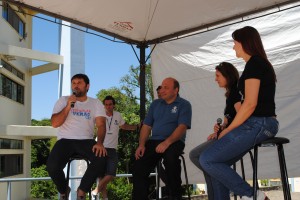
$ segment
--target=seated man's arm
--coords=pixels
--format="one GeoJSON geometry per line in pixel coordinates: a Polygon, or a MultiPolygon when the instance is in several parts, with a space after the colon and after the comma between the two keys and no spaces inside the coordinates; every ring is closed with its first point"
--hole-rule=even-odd
{"type": "Polygon", "coordinates": [[[71,109],[67,107],[66,106],[63,110],[58,113],[52,114],[51,119],[51,123],[52,127],[56,128],[61,126],[65,121],[67,117],[70,110],[71,109]]]}
{"type": "Polygon", "coordinates": [[[72,102],[74,102],[76,101],[76,97],[73,95],[72,95],[68,98],[67,103],[67,104],[64,108],[62,104],[61,106],[61,101],[56,103],[55,107],[57,106],[61,108],[63,107],[63,109],[59,112],[52,114],[51,119],[51,123],[54,128],[60,127],[65,121],[70,111],[72,102]]]}
{"type": "Polygon", "coordinates": [[[124,130],[131,130],[132,131],[137,130],[138,126],[139,125],[131,125],[124,123],[126,124],[121,125],[120,128],[124,130]]]}
{"type": "Polygon", "coordinates": [[[177,128],[176,128],[172,134],[156,147],[156,152],[159,153],[164,153],[165,150],[173,143],[181,139],[182,136],[186,133],[187,127],[185,124],[179,124],[177,128]]]}
{"type": "Polygon", "coordinates": [[[146,142],[148,139],[152,128],[149,126],[145,124],[143,124],[142,128],[141,128],[139,140],[139,145],[135,153],[136,160],[137,159],[138,159],[144,155],[145,150],[145,146],[146,142]]]}

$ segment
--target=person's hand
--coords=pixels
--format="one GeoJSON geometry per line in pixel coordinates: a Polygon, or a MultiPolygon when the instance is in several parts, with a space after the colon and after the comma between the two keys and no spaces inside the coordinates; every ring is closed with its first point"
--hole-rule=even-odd
{"type": "Polygon", "coordinates": [[[145,150],[145,146],[138,146],[137,150],[136,148],[135,156],[136,160],[140,159],[144,154],[145,150]]]}
{"type": "Polygon", "coordinates": [[[210,140],[217,139],[217,133],[216,132],[211,134],[207,137],[207,140],[210,140]]]}
{"type": "Polygon", "coordinates": [[[93,146],[92,150],[95,154],[96,156],[101,157],[105,157],[107,154],[107,152],[104,146],[102,145],[104,144],[97,143],[93,146]]]}
{"type": "Polygon", "coordinates": [[[156,152],[159,153],[164,153],[166,149],[171,145],[169,144],[165,141],[161,142],[156,148],[156,152]]]}
{"type": "Polygon", "coordinates": [[[229,131],[225,128],[219,135],[218,139],[220,139],[226,135],[229,131]]]}
{"type": "Polygon", "coordinates": [[[72,107],[70,106],[75,103],[77,99],[75,95],[73,94],[69,96],[68,101],[68,106],[72,107]]]}
{"type": "Polygon", "coordinates": [[[219,130],[222,129],[221,125],[220,125],[216,123],[214,126],[214,133],[218,133],[219,130]]]}

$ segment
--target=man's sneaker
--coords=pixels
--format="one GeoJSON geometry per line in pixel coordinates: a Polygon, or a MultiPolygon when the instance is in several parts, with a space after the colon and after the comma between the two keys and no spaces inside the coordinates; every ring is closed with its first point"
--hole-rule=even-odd
{"type": "MultiPolygon", "coordinates": [[[[257,192],[257,200],[270,200],[263,191],[259,190],[257,192]]],[[[253,200],[253,195],[252,197],[244,196],[240,199],[243,200],[253,200]]]]}

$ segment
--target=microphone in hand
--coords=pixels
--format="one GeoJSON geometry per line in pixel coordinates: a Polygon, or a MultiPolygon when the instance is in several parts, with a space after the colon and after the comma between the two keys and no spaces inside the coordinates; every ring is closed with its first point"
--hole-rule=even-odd
{"type": "Polygon", "coordinates": [[[219,127],[219,129],[217,133],[217,137],[219,137],[219,135],[222,131],[221,127],[222,121],[222,119],[220,118],[217,119],[217,124],[219,127]]]}
{"type": "MultiPolygon", "coordinates": [[[[71,108],[74,108],[75,102],[71,102],[71,108]]],[[[76,96],[76,91],[72,91],[74,92],[72,94],[76,96]]]]}

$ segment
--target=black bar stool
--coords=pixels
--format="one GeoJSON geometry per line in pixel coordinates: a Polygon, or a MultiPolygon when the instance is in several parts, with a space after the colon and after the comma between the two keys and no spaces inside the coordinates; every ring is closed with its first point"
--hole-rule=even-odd
{"type": "MultiPolygon", "coordinates": [[[[186,183],[186,185],[185,186],[188,193],[188,199],[191,200],[189,186],[188,178],[187,173],[185,160],[184,155],[183,157],[184,151],[180,156],[181,159],[183,164],[185,177],[186,183]]],[[[159,171],[161,170],[161,166],[162,160],[161,158],[157,165],[157,169],[156,184],[157,188],[156,189],[156,200],[159,200],[159,192],[160,182],[159,171]]]]}
{"type": "MultiPolygon", "coordinates": [[[[88,159],[87,158],[80,155],[75,155],[71,157],[68,162],[67,167],[67,178],[66,176],[67,184],[67,188],[69,187],[68,184],[69,184],[70,174],[70,166],[72,161],[77,160],[85,160],[87,164],[87,168],[88,167],[90,163],[88,159]]],[[[91,191],[89,191],[89,200],[91,200],[91,191]]]]}
{"type": "MultiPolygon", "coordinates": [[[[289,139],[282,137],[275,137],[266,140],[254,146],[254,156],[251,151],[251,150],[248,152],[250,155],[253,171],[253,200],[257,200],[257,190],[259,189],[258,184],[257,172],[258,168],[258,147],[272,147],[277,146],[278,155],[279,159],[279,163],[281,176],[282,187],[283,187],[284,200],[291,200],[290,188],[289,187],[288,177],[285,158],[283,147],[283,144],[285,144],[289,143],[289,139]]],[[[245,175],[243,162],[243,158],[240,159],[241,163],[242,176],[245,181],[245,175]]],[[[236,167],[234,163],[233,167],[236,171],[236,167]]],[[[236,194],[234,197],[235,200],[237,199],[236,194]]]]}
{"type": "Polygon", "coordinates": [[[266,140],[254,146],[254,150],[253,171],[253,180],[254,200],[258,199],[257,198],[257,189],[258,191],[257,176],[258,156],[258,147],[272,147],[277,146],[277,147],[279,162],[281,177],[282,184],[284,196],[284,200],[291,200],[290,188],[289,187],[288,177],[285,158],[283,144],[286,144],[290,142],[289,139],[282,137],[275,137],[266,140]]]}
{"type": "MultiPolygon", "coordinates": [[[[243,180],[246,180],[245,175],[244,165],[243,158],[242,158],[238,161],[240,161],[242,176],[243,180]]],[[[247,152],[250,154],[252,165],[253,167],[253,156],[251,151],[247,152]]],[[[236,169],[236,163],[234,163],[233,166],[232,166],[235,171],[236,169]]],[[[234,200],[237,200],[237,196],[238,195],[234,194],[234,200]]]]}

